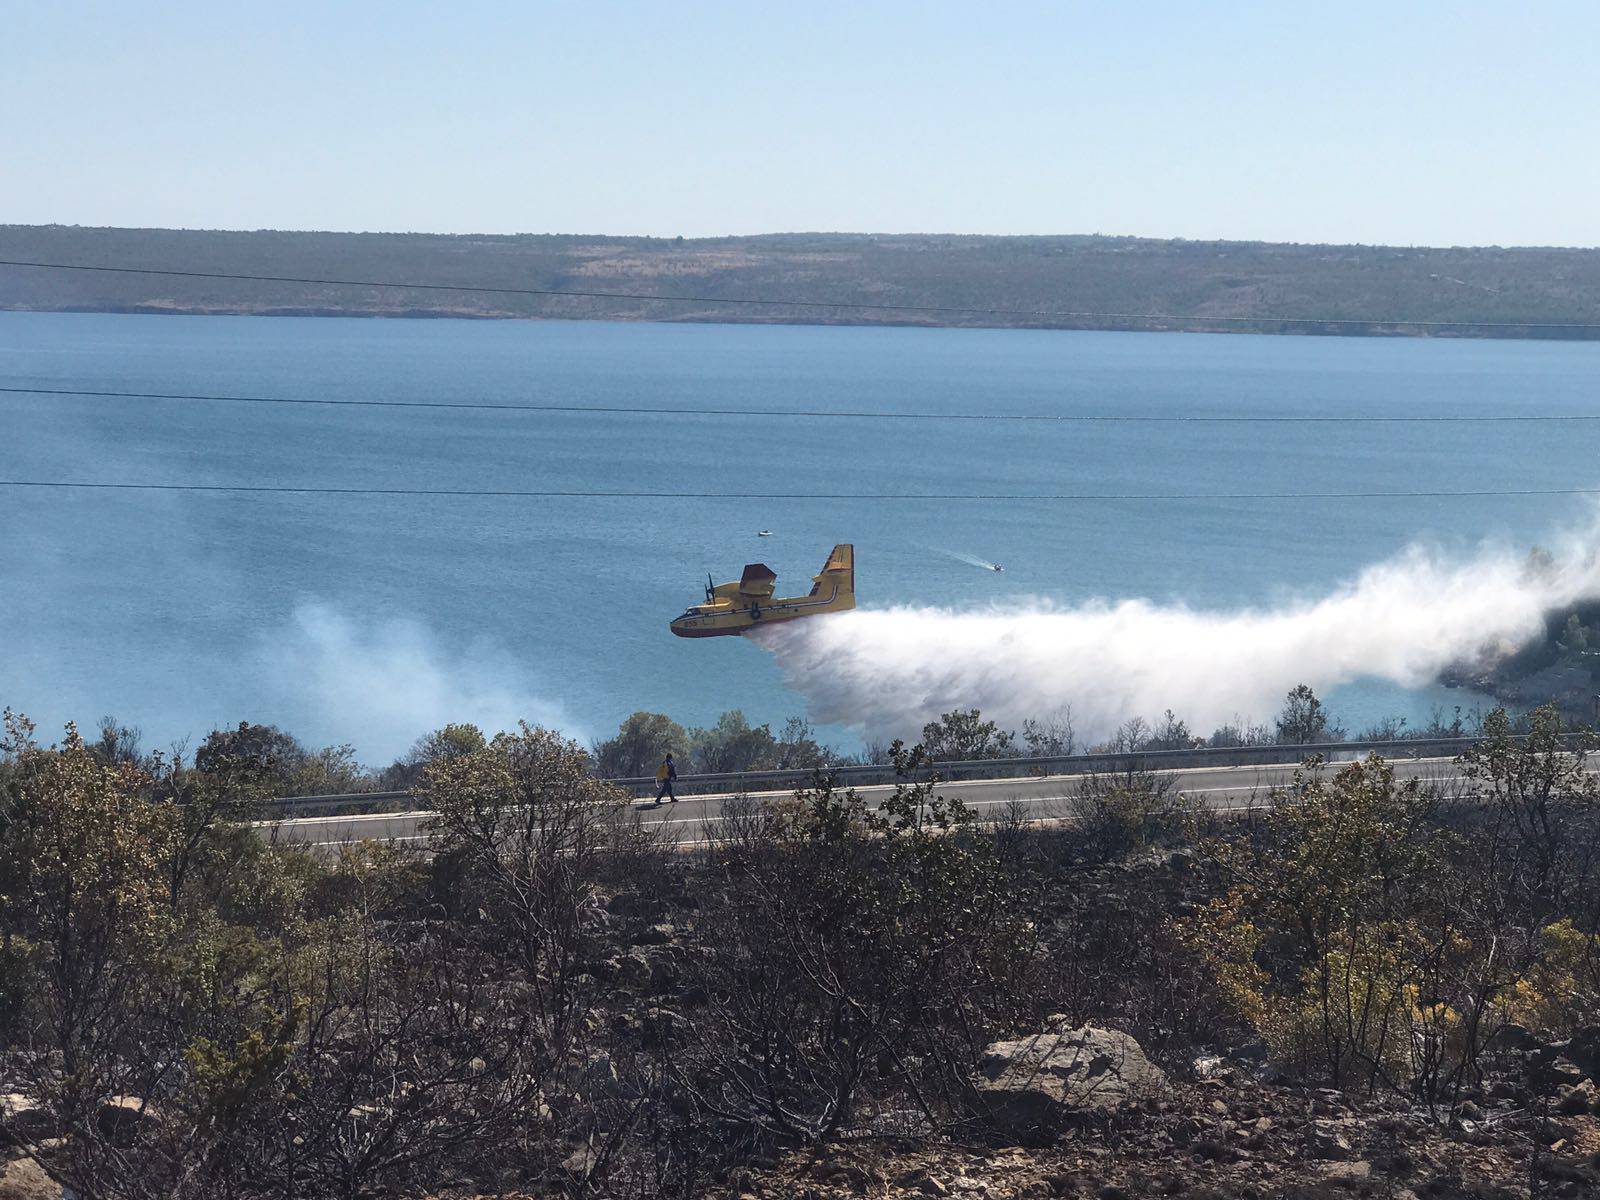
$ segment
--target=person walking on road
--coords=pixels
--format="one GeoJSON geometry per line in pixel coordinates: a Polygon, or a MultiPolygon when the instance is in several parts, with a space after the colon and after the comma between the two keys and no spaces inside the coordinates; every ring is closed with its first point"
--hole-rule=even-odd
{"type": "Polygon", "coordinates": [[[677,803],[678,799],[675,794],[674,783],[677,777],[677,771],[671,754],[669,752],[656,771],[656,776],[659,786],[655,799],[655,803],[660,803],[664,795],[669,796],[672,803],[677,803]]]}

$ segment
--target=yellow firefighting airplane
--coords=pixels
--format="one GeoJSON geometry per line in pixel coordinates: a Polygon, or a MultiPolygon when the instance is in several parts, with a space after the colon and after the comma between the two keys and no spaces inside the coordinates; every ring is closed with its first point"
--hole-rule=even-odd
{"type": "Polygon", "coordinates": [[[814,615],[849,610],[855,608],[853,548],[852,544],[836,544],[808,596],[775,599],[773,595],[776,576],[764,563],[747,564],[739,581],[713,585],[708,578],[705,603],[692,606],[670,624],[673,634],[684,637],[705,637],[741,634],[757,626],[814,615]]]}

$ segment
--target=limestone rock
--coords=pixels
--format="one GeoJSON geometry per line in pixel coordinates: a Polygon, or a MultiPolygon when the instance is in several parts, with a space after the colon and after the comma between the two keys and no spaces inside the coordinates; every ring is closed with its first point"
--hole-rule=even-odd
{"type": "Polygon", "coordinates": [[[614,916],[627,917],[655,921],[661,916],[665,908],[665,903],[661,898],[643,896],[632,893],[624,892],[613,896],[606,906],[606,911],[614,916]]]}
{"type": "Polygon", "coordinates": [[[1085,1026],[1075,1030],[1040,1034],[1019,1040],[993,1043],[983,1051],[977,1088],[1003,1124],[1024,1127],[1051,1127],[1076,1111],[1112,1111],[1128,1100],[1165,1096],[1171,1092],[1166,1075],[1147,1059],[1137,1041],[1123,1032],[1085,1026]]]}
{"type": "Polygon", "coordinates": [[[885,1180],[877,1173],[863,1166],[847,1163],[826,1163],[814,1168],[813,1172],[817,1177],[848,1188],[859,1195],[882,1190],[885,1180]]]}
{"type": "Polygon", "coordinates": [[[1585,1078],[1577,1084],[1561,1089],[1554,1107],[1557,1113],[1563,1115],[1578,1115],[1589,1111],[1596,1106],[1600,1096],[1592,1079],[1585,1078]]]}
{"type": "Polygon", "coordinates": [[[648,984],[651,974],[651,964],[643,953],[635,951],[621,956],[617,960],[617,979],[623,985],[629,987],[641,987],[648,984]]]}
{"type": "Polygon", "coordinates": [[[1349,1135],[1349,1124],[1344,1121],[1323,1119],[1312,1121],[1306,1131],[1306,1151],[1312,1158],[1332,1160],[1345,1160],[1353,1158],[1353,1145],[1349,1135]]]}
{"type": "Polygon", "coordinates": [[[19,1142],[35,1142],[49,1135],[53,1124],[48,1113],[30,1097],[19,1093],[0,1095],[0,1144],[8,1137],[19,1142]]]}
{"type": "Polygon", "coordinates": [[[61,1200],[63,1193],[62,1188],[57,1184],[31,1159],[18,1159],[8,1162],[0,1162],[0,1200],[61,1200]]]}
{"type": "Polygon", "coordinates": [[[1200,1079],[1211,1078],[1221,1073],[1224,1068],[1224,1061],[1222,1057],[1217,1055],[1198,1055],[1192,1059],[1192,1068],[1196,1077],[1200,1079]]]}
{"type": "Polygon", "coordinates": [[[652,993],[662,994],[676,990],[681,980],[682,973],[677,960],[672,954],[659,951],[647,955],[650,974],[648,982],[652,993]]]}
{"type": "Polygon", "coordinates": [[[1329,1181],[1341,1181],[1356,1182],[1368,1180],[1372,1173],[1372,1164],[1366,1161],[1330,1163],[1322,1169],[1322,1178],[1329,1181]]]}
{"type": "Polygon", "coordinates": [[[133,1146],[155,1120],[154,1114],[138,1096],[111,1096],[102,1103],[96,1113],[96,1127],[102,1139],[120,1149],[127,1149],[133,1146]]]}
{"type": "Polygon", "coordinates": [[[562,1165],[564,1170],[570,1175],[579,1180],[586,1180],[593,1171],[599,1159],[591,1147],[585,1145],[577,1148],[564,1159],[562,1165]]]}
{"type": "Polygon", "coordinates": [[[1548,1093],[1560,1087],[1574,1085],[1585,1079],[1585,1072],[1566,1053],[1570,1043],[1558,1042],[1537,1047],[1527,1053],[1525,1062],[1526,1074],[1531,1085],[1537,1090],[1548,1093]]]}
{"type": "Polygon", "coordinates": [[[1499,1028],[1490,1040],[1493,1047],[1516,1051],[1527,1051],[1540,1045],[1538,1038],[1524,1026],[1514,1023],[1507,1023],[1499,1028]]]}
{"type": "Polygon", "coordinates": [[[617,1097],[637,1098],[637,1092],[623,1080],[610,1054],[601,1052],[591,1055],[575,1068],[573,1075],[575,1086],[585,1100],[592,1101],[602,1098],[617,1097]]]}
{"type": "Polygon", "coordinates": [[[1570,1064],[1591,1080],[1600,1082],[1600,1026],[1590,1025],[1577,1030],[1562,1049],[1560,1059],[1570,1064]]]}
{"type": "Polygon", "coordinates": [[[896,1187],[930,1196],[944,1196],[949,1194],[949,1188],[925,1167],[917,1167],[901,1173],[893,1181],[896,1187]]]}

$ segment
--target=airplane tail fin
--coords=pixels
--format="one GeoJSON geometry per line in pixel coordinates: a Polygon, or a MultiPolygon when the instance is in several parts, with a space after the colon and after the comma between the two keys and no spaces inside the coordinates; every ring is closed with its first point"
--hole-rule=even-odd
{"type": "Polygon", "coordinates": [[[838,544],[833,549],[819,575],[815,577],[811,595],[815,596],[827,591],[842,601],[848,598],[850,607],[854,606],[854,561],[853,544],[838,544]]]}

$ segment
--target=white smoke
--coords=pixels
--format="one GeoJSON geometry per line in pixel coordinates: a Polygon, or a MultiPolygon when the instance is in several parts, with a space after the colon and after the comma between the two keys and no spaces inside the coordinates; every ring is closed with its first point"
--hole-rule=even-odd
{"type": "Polygon", "coordinates": [[[1546,612],[1600,596],[1599,526],[1553,543],[1554,561],[1543,568],[1505,544],[1486,544],[1464,559],[1415,546],[1324,594],[1269,609],[1206,611],[1136,599],[960,612],[935,608],[864,610],[771,627],[761,633],[792,686],[806,696],[814,720],[857,728],[872,737],[913,736],[924,723],[957,708],[976,707],[1008,728],[1070,705],[1078,733],[1089,742],[1106,738],[1122,721],[1173,710],[1199,732],[1243,715],[1276,713],[1287,690],[1304,681],[1319,692],[1366,676],[1406,687],[1424,687],[1453,664],[1491,661],[1541,635],[1546,612]]]}
{"type": "Polygon", "coordinates": [[[534,695],[503,649],[480,643],[451,652],[425,625],[411,618],[359,623],[324,603],[308,601],[296,607],[288,624],[260,640],[253,655],[259,689],[251,699],[257,710],[284,714],[283,727],[310,740],[352,743],[365,760],[379,763],[400,754],[421,736],[449,722],[472,722],[489,734],[515,726],[519,719],[577,736],[573,722],[560,706],[534,695]]]}

